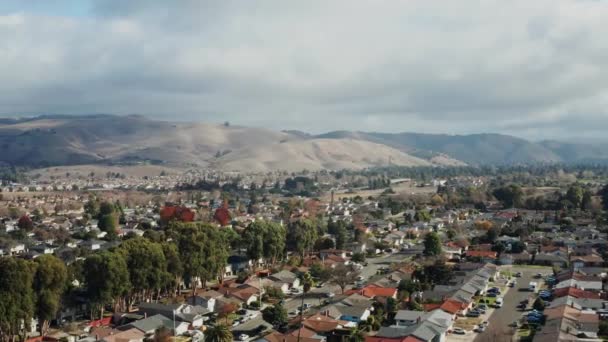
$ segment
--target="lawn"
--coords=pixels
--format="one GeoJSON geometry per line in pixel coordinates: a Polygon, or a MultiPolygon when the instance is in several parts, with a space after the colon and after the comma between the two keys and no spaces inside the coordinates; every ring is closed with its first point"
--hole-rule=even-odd
{"type": "Polygon", "coordinates": [[[482,297],[484,298],[480,298],[477,302],[479,304],[481,299],[483,299],[486,301],[484,302],[488,307],[492,307],[495,303],[496,299],[496,297],[482,297]]]}
{"type": "Polygon", "coordinates": [[[518,340],[521,341],[532,341],[533,337],[532,332],[530,329],[518,329],[517,332],[518,340]]]}
{"type": "Polygon", "coordinates": [[[458,318],[454,323],[454,327],[458,327],[469,331],[473,330],[476,326],[482,322],[482,318],[463,317],[465,318],[458,318]]]}

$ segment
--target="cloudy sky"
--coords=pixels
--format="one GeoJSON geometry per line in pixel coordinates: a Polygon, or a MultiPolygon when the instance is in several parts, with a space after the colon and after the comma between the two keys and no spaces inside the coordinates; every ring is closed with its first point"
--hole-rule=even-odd
{"type": "Polygon", "coordinates": [[[92,113],[141,114],[160,119],[233,123],[282,129],[298,129],[315,132],[339,129],[394,132],[405,131],[444,133],[500,132],[529,138],[600,139],[608,125],[608,2],[599,0],[480,0],[476,1],[416,0],[308,0],[304,1],[266,0],[156,0],[1,0],[0,5],[0,115],[11,116],[45,113],[77,114],[92,113]]]}

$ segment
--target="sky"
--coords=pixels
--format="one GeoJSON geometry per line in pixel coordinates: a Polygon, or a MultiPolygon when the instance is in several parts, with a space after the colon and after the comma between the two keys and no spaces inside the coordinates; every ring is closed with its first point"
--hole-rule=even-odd
{"type": "Polygon", "coordinates": [[[531,139],[590,140],[604,139],[608,121],[608,43],[608,0],[458,0],[318,0],[296,1],[274,0],[98,0],[1,0],[0,5],[0,115],[9,117],[42,114],[86,114],[90,113],[135,114],[171,121],[223,122],[276,129],[295,129],[316,133],[335,130],[464,134],[490,132],[509,134],[531,139]]]}

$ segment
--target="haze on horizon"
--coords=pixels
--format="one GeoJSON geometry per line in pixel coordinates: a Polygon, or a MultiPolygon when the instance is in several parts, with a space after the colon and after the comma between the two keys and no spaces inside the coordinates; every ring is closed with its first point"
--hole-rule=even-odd
{"type": "Polygon", "coordinates": [[[37,1],[3,0],[0,6],[0,112],[3,116],[94,113],[139,114],[162,120],[218,122],[229,121],[243,125],[299,130],[316,133],[339,129],[392,132],[465,133],[498,132],[531,139],[588,140],[603,139],[608,122],[608,27],[604,22],[608,14],[608,2],[589,0],[440,1],[424,0],[394,1],[279,1],[213,1],[177,0],[172,2],[135,0],[93,0],[37,1]]]}

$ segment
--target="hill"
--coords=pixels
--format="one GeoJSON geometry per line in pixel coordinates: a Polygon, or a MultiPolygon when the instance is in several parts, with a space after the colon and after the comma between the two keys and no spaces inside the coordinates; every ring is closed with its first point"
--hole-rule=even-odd
{"type": "Polygon", "coordinates": [[[358,169],[377,166],[395,165],[404,166],[430,166],[434,164],[430,161],[415,157],[390,147],[362,140],[344,139],[312,139],[308,140],[292,141],[268,145],[246,148],[221,157],[212,165],[219,169],[230,170],[249,170],[256,171],[277,170],[297,171],[305,169],[311,170],[328,169],[336,170],[343,169],[358,169]]]}
{"type": "Polygon", "coordinates": [[[314,136],[302,131],[275,131],[267,129],[215,124],[158,121],[139,116],[92,115],[74,116],[45,115],[40,117],[19,119],[0,119],[0,163],[36,167],[91,164],[138,164],[142,161],[170,166],[207,166],[226,170],[265,171],[277,169],[294,171],[304,169],[314,170],[323,169],[361,168],[391,164],[406,166],[438,165],[443,166],[519,164],[565,162],[608,162],[608,154],[603,147],[553,141],[533,142],[507,135],[493,134],[451,135],[439,134],[358,132],[336,131],[314,136]]]}
{"type": "Polygon", "coordinates": [[[387,145],[417,156],[425,156],[429,159],[438,154],[446,155],[454,159],[473,165],[485,165],[490,164],[494,165],[509,164],[546,163],[570,161],[560,155],[547,146],[511,136],[498,134],[449,135],[441,134],[399,133],[392,134],[388,133],[371,133],[338,131],[317,136],[321,138],[335,138],[342,139],[346,137],[353,137],[387,145]]]}

